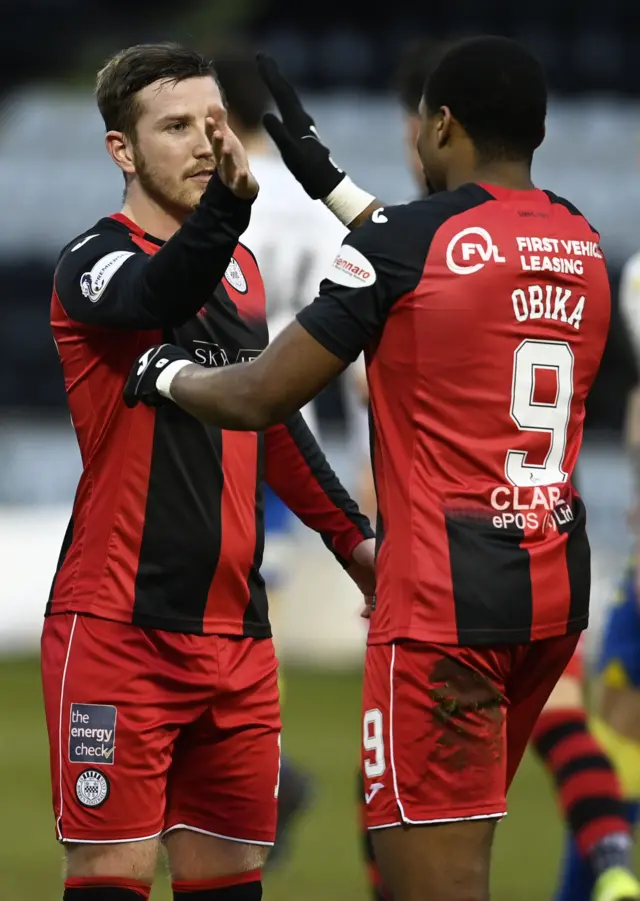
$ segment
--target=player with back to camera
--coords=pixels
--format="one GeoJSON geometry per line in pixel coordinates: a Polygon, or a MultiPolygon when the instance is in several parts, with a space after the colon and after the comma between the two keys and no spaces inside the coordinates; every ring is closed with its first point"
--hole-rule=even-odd
{"type": "MultiPolygon", "coordinates": [[[[622,788],[611,759],[596,737],[603,728],[589,723],[584,694],[583,656],[580,644],[558,682],[537,721],[532,738],[532,746],[555,781],[558,801],[571,837],[571,849],[556,901],[631,901],[640,897],[640,886],[632,872],[631,856],[632,839],[627,806],[623,799],[622,788]]],[[[419,41],[408,48],[399,69],[397,88],[403,111],[406,157],[419,190],[425,191],[424,175],[417,152],[417,140],[420,124],[419,105],[425,80],[434,63],[436,51],[432,41],[419,41]]],[[[365,832],[363,842],[373,898],[386,898],[379,876],[370,836],[365,832]]],[[[366,492],[358,498],[362,507],[373,520],[376,507],[366,492]]],[[[354,367],[360,380],[360,391],[368,404],[367,377],[354,367]]],[[[360,484],[367,486],[366,469],[360,484]]]]}
{"type": "Polygon", "coordinates": [[[320,198],[351,230],[321,285],[318,296],[264,353],[247,365],[213,372],[194,365],[183,350],[166,344],[152,346],[134,364],[124,393],[128,404],[175,404],[205,421],[242,431],[266,427],[308,401],[365,350],[372,410],[374,459],[379,516],[376,601],[371,613],[364,681],[362,754],[369,825],[382,879],[396,901],[487,901],[489,894],[491,850],[496,823],[506,811],[506,795],[539,715],[572,656],[589,614],[590,556],[584,505],[570,482],[581,446],[586,399],[600,364],[610,317],[609,281],[597,234],[571,203],[532,184],[530,163],[545,134],[547,87],[541,66],[526,48],[508,39],[484,36],[449,48],[428,78],[420,105],[419,155],[434,197],[386,208],[355,185],[334,164],[294,93],[268,59],[261,62],[283,117],[264,120],[285,161],[311,197],[320,198]]]}
{"type": "Polygon", "coordinates": [[[107,151],[125,176],[125,198],[121,212],[102,219],[66,246],[56,267],[50,315],[84,466],[46,613],[42,642],[42,668],[57,835],[66,851],[65,901],[140,901],[149,897],[162,841],[167,849],[176,901],[258,901],[262,896],[261,869],[275,838],[281,731],[277,675],[261,562],[263,543],[263,485],[265,480],[316,532],[364,591],[374,589],[373,545],[371,527],[342,487],[297,411],[281,425],[240,433],[205,425],[176,407],[127,409],[121,395],[131,365],[147,345],[169,339],[206,366],[221,367],[257,356],[267,343],[263,284],[253,256],[241,242],[259,188],[240,142],[229,128],[213,68],[200,55],[173,43],[134,46],[115,55],[97,75],[97,102],[105,123],[107,151]]]}

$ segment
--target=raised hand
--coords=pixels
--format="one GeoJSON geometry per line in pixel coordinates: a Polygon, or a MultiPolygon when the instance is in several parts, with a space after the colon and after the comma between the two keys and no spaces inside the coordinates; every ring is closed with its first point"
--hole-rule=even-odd
{"type": "Polygon", "coordinates": [[[222,105],[217,104],[210,107],[205,121],[205,125],[212,148],[215,165],[222,181],[238,198],[250,200],[255,197],[259,190],[258,182],[251,171],[247,154],[242,144],[228,124],[227,113],[222,105]]]}
{"type": "Polygon", "coordinates": [[[257,65],[259,73],[270,92],[281,115],[281,119],[270,112],[263,117],[263,125],[279,149],[284,163],[312,199],[322,199],[328,196],[345,177],[345,173],[331,159],[329,148],[321,142],[313,119],[303,106],[294,87],[282,74],[273,58],[265,54],[257,54],[257,65]]]}

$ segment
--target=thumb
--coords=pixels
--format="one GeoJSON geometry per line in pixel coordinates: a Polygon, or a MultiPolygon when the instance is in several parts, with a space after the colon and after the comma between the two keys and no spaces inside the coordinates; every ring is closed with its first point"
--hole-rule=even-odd
{"type": "Polygon", "coordinates": [[[294,146],[291,136],[281,120],[275,115],[271,113],[266,113],[263,117],[263,126],[282,154],[294,146]]]}

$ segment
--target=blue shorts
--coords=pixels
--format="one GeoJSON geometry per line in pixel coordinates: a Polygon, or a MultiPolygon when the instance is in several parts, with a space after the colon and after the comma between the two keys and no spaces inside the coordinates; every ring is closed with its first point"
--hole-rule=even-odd
{"type": "Polygon", "coordinates": [[[636,588],[636,574],[634,566],[629,566],[622,581],[617,598],[608,610],[599,660],[597,668],[605,684],[621,688],[629,686],[640,689],[640,602],[636,588]]]}

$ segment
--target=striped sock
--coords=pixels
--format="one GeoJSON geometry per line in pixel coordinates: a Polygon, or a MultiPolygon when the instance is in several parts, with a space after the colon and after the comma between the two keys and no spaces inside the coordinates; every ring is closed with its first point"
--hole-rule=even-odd
{"type": "MultiPolygon", "coordinates": [[[[594,871],[588,860],[580,855],[574,837],[569,834],[566,839],[558,889],[554,901],[584,901],[593,897],[596,880],[594,871]]],[[[625,815],[632,830],[638,822],[640,812],[640,805],[634,801],[625,801],[625,815]]]]}
{"type": "Polygon", "coordinates": [[[533,736],[533,745],[555,780],[559,800],[568,826],[575,839],[579,854],[589,860],[596,874],[611,866],[629,867],[632,844],[631,829],[627,818],[618,778],[611,763],[589,730],[585,712],[578,709],[543,711],[536,725],[533,736]]]}

